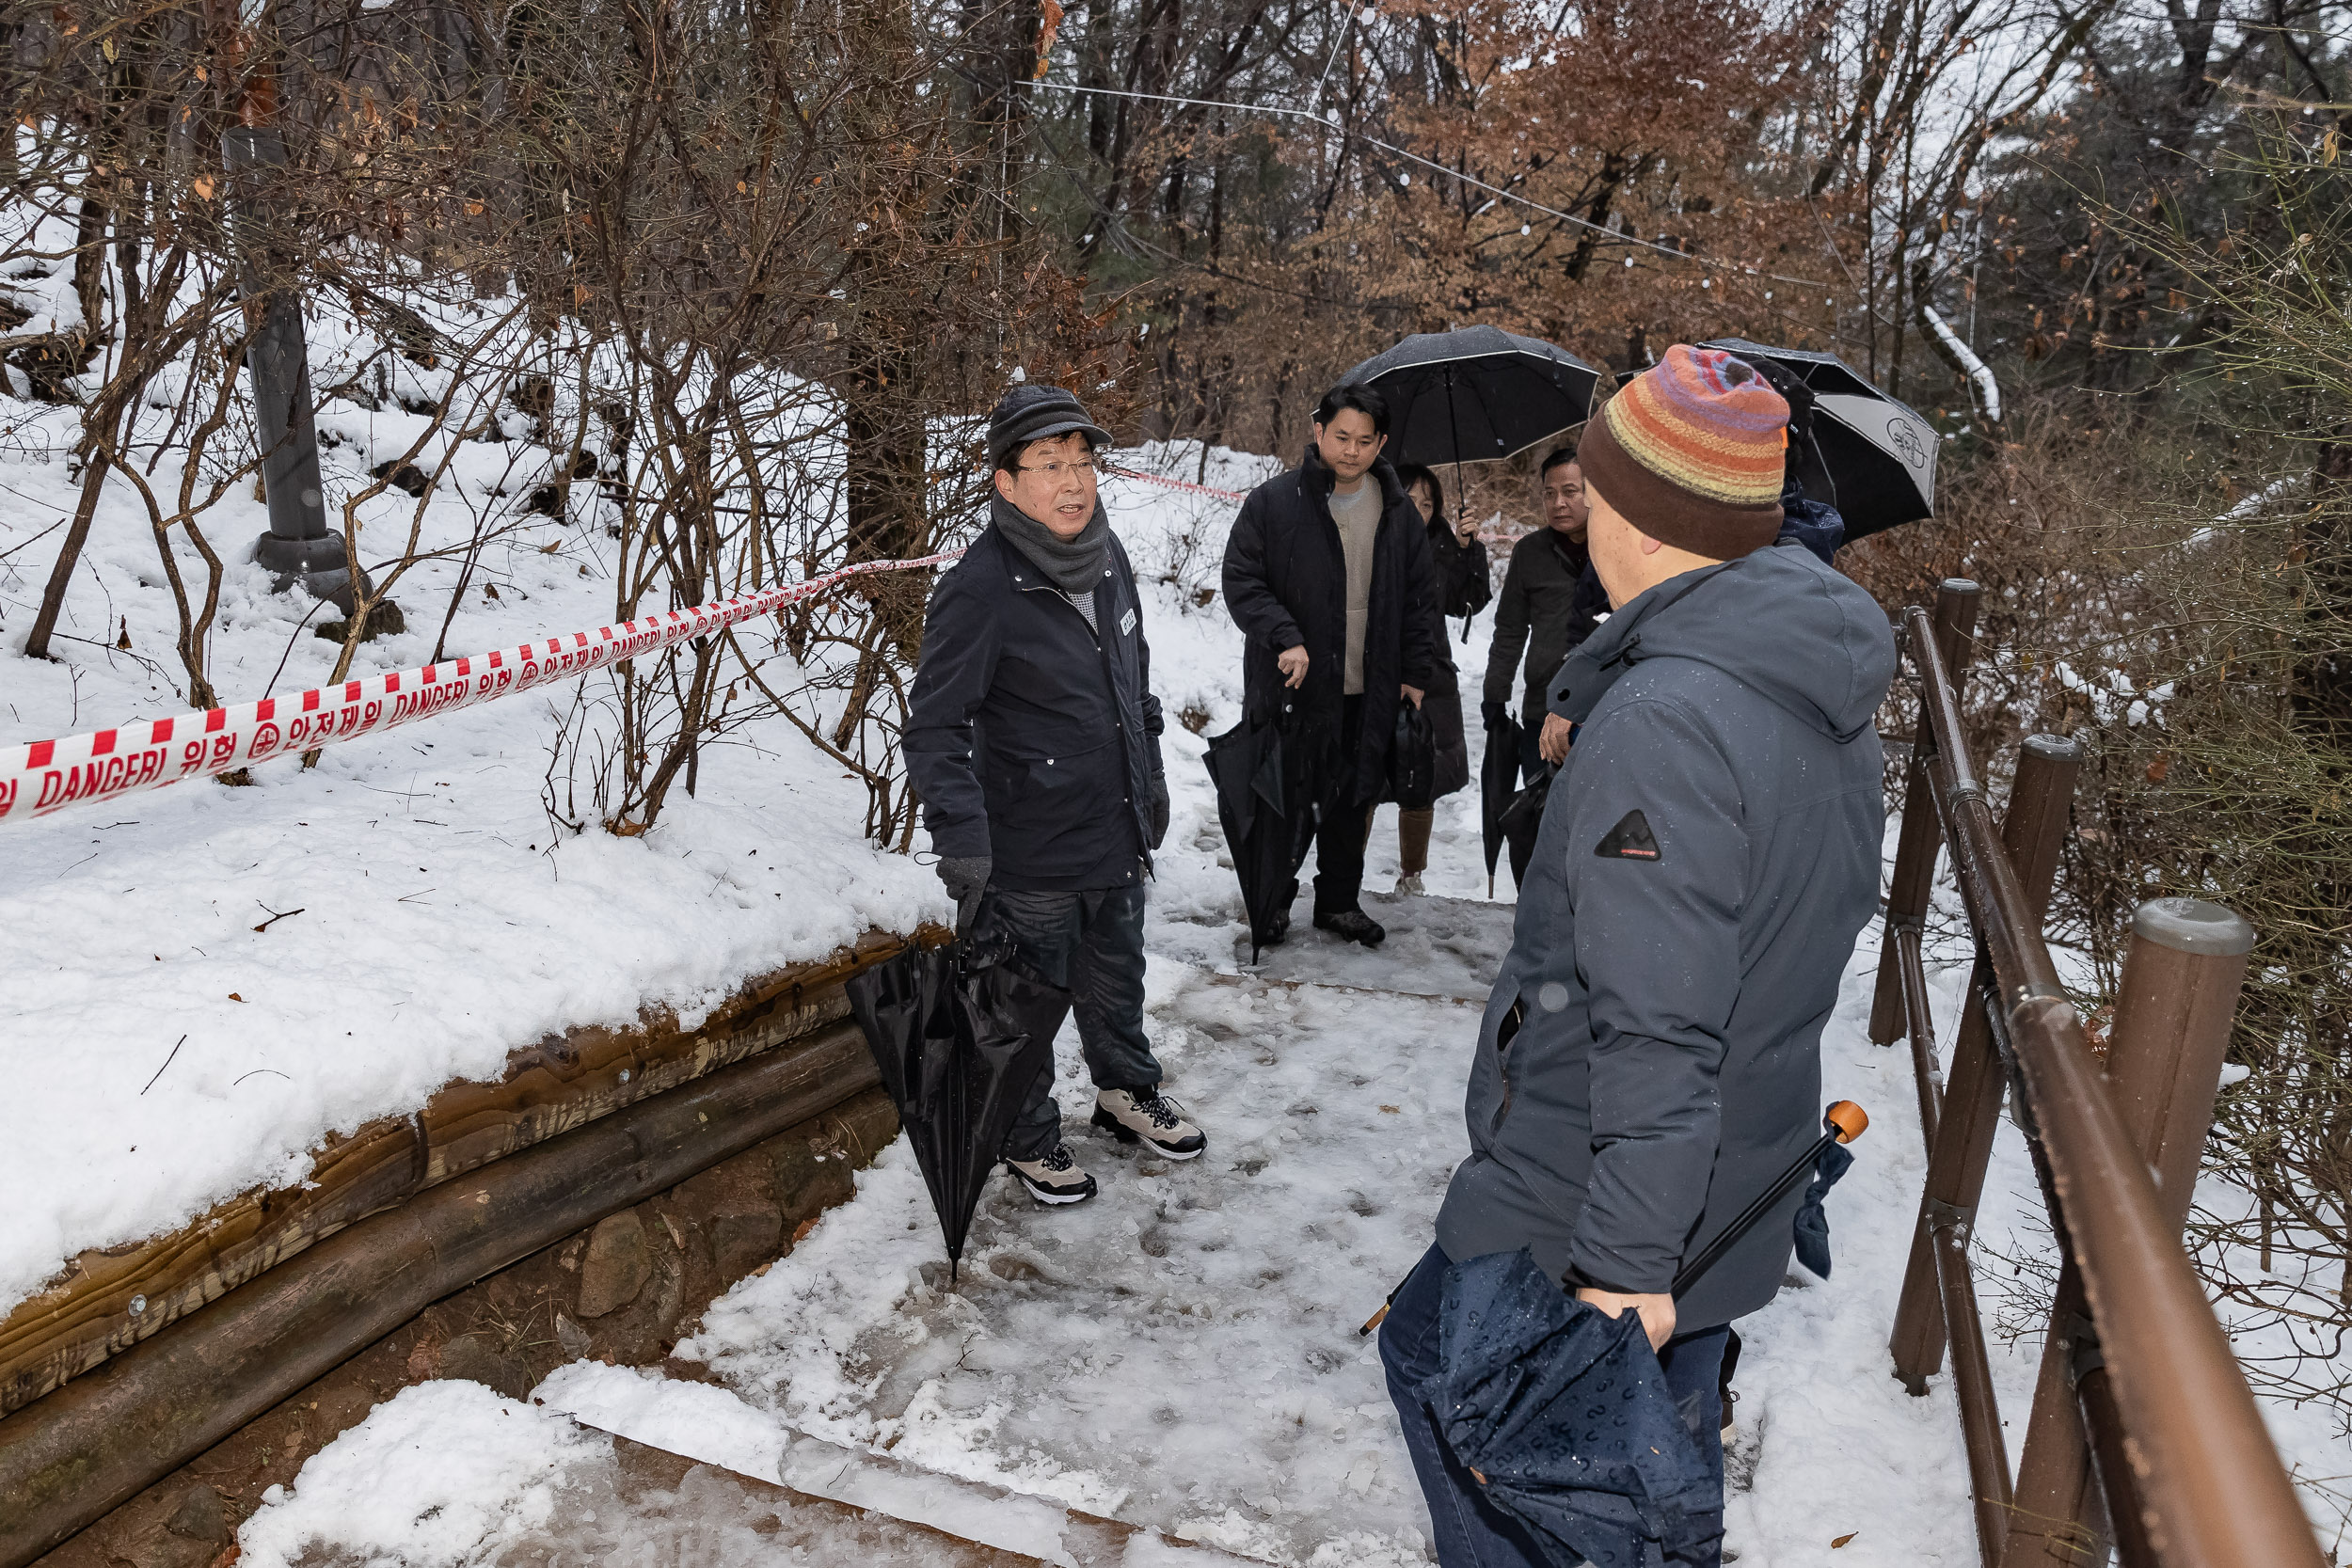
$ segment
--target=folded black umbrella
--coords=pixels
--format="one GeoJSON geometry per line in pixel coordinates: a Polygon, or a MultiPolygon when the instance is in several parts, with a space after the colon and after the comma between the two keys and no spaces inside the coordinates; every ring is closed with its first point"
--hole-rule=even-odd
{"type": "Polygon", "coordinates": [[[1532,783],[1513,795],[1498,817],[1498,825],[1508,845],[1510,863],[1516,886],[1523,887],[1550,789],[1556,771],[1547,767],[1532,783]]]}
{"type": "Polygon", "coordinates": [[[1314,734],[1305,727],[1247,720],[1209,741],[1205,762],[1216,790],[1220,819],[1240,884],[1251,935],[1251,962],[1256,963],[1261,945],[1282,935],[1297,891],[1296,877],[1314,837],[1323,760],[1314,734]]]}
{"type": "Polygon", "coordinates": [[[1496,863],[1506,838],[1502,819],[1515,795],[1519,767],[1520,730],[1517,721],[1507,718],[1487,729],[1480,776],[1482,834],[1485,861],[1489,879],[1488,896],[1492,898],[1496,863]]]}
{"type": "Polygon", "coordinates": [[[914,947],[851,979],[845,990],[917,1159],[942,1225],[954,1279],[981,1188],[1000,1157],[1006,1136],[1040,1075],[1050,1070],[1052,1043],[1073,998],[1022,965],[1002,946],[977,950],[967,941],[938,948],[914,947]]]}
{"type": "Polygon", "coordinates": [[[1544,341],[1508,333],[1490,325],[1475,325],[1445,333],[1415,334],[1347,372],[1343,382],[1371,386],[1388,402],[1391,420],[1387,457],[1399,464],[1440,465],[1508,458],[1585,421],[1601,372],[1564,349],[1544,341]]]}
{"type": "Polygon", "coordinates": [[[1714,340],[1701,346],[1722,350],[1755,364],[1779,386],[1791,379],[1809,393],[1810,413],[1791,407],[1806,422],[1834,495],[1814,494],[1819,485],[1808,477],[1805,489],[1812,499],[1834,506],[1843,518],[1847,542],[1907,522],[1931,517],[1938,437],[1929,420],[1880,389],[1835,356],[1805,350],[1776,348],[1736,338],[1714,340]]]}

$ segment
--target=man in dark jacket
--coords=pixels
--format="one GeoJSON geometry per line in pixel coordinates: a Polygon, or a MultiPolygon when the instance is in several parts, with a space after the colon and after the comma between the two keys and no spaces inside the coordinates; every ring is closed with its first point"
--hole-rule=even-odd
{"type": "MultiPolygon", "coordinates": [[[[1593,559],[1616,610],[1549,682],[1550,711],[1584,726],[1550,792],[1505,961],[1484,1019],[1466,1101],[1471,1156],[1455,1170],[1430,1250],[1406,1282],[1384,1326],[1381,1350],[1437,1528],[1440,1564],[1544,1562],[1522,1529],[1481,1498],[1410,1390],[1435,1360],[1437,1298],[1448,1261],[1520,1248],[1610,1317],[1637,1311],[1703,1449],[1720,1467],[1716,1387],[1728,1323],[1771,1302],[1788,1265],[1796,1191],[1677,1301],[1674,1275],[1818,1135],[1821,1107],[1819,1043],[1857,932],[1875,911],[1884,816],[1875,716],[1896,667],[1888,621],[1867,594],[1797,546],[1776,546],[1786,404],[1740,360],[1679,345],[1608,404],[1582,443],[1593,504],[1593,559]]],[[[1714,1546],[1676,1561],[1714,1564],[1714,1546]]]]}
{"type": "MultiPolygon", "coordinates": [[[[1073,992],[1083,1053],[1099,1093],[1092,1124],[1174,1160],[1193,1159],[1205,1145],[1201,1132],[1158,1087],[1162,1073],[1142,1030],[1144,879],[1168,825],[1169,804],[1160,760],[1161,708],[1149,688],[1149,655],[1131,566],[1098,500],[1094,446],[1109,439],[1067,390],[1024,386],[1006,395],[992,415],[988,439],[996,492],[988,525],[939,583],[930,604],[902,745],[948,893],[959,902],[959,930],[982,944],[1004,940],[1040,974],[1073,992]]],[[[1064,1205],[1092,1196],[1097,1185],[1065,1148],[1049,1074],[1041,1078],[1009,1136],[1004,1157],[1037,1202],[1064,1205]]],[[[1037,1022],[1049,1042],[1062,1020],[1037,1022]]]]}
{"type": "Polygon", "coordinates": [[[1547,526],[1521,537],[1512,552],[1500,599],[1483,692],[1482,718],[1490,736],[1502,732],[1517,677],[1523,685],[1521,762],[1524,780],[1531,784],[1545,765],[1557,765],[1568,751],[1568,725],[1547,714],[1543,687],[1565,657],[1589,635],[1609,606],[1588,565],[1586,486],[1575,448],[1561,448],[1546,457],[1540,474],[1547,526]]]}
{"type": "MultiPolygon", "coordinates": [[[[1314,924],[1344,939],[1377,945],[1386,931],[1359,909],[1368,810],[1384,784],[1399,701],[1420,704],[1438,664],[1424,521],[1382,457],[1390,420],[1385,400],[1366,387],[1342,386],[1326,394],[1314,418],[1312,442],[1301,466],[1256,487],[1244,502],[1228,540],[1221,582],[1229,610],[1246,635],[1245,696],[1248,722],[1276,722],[1329,757],[1319,812],[1314,924]]],[[[1263,941],[1279,941],[1286,918],[1263,941]]]]}

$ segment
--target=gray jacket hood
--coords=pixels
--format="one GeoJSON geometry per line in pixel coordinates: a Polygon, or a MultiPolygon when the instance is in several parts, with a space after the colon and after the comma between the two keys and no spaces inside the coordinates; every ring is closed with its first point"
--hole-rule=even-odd
{"type": "Polygon", "coordinates": [[[1865,590],[1800,546],[1769,546],[1739,560],[1668,580],[1644,593],[1600,626],[1563,664],[1549,691],[1549,709],[1577,723],[1584,721],[1610,688],[1635,663],[1666,657],[1694,660],[1729,674],[1813,729],[1843,743],[1869,727],[1896,670],[1896,653],[1888,618],[1865,590]]]}

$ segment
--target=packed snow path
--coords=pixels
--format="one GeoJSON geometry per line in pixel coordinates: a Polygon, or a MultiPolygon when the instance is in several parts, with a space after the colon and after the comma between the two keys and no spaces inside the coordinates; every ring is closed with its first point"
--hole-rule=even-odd
{"type": "MultiPolygon", "coordinates": [[[[954,1293],[929,1199],[904,1142],[892,1147],[792,1255],[723,1297],[677,1355],[705,1365],[723,1388],[612,1369],[570,1368],[550,1380],[537,1421],[567,1432],[550,1410],[770,1478],[795,1442],[818,1441],[935,1481],[930,1508],[958,1534],[958,1497],[998,1489],[1220,1549],[1192,1554],[1318,1567],[1426,1563],[1426,1514],[1399,1438],[1374,1343],[1356,1331],[1424,1247],[1446,1178],[1465,1148],[1459,1097],[1488,976],[1509,942],[1512,906],[1470,896],[1366,897],[1392,936],[1377,952],[1343,945],[1308,927],[1302,895],[1294,940],[1245,973],[1237,894],[1223,868],[1196,736],[1170,735],[1178,822],[1153,904],[1147,1024],[1175,1093],[1210,1130],[1208,1154],[1182,1164],[1120,1148],[1089,1130],[1073,1031],[1057,1041],[1057,1071],[1071,1145],[1103,1183],[1101,1196],[1079,1209],[1039,1210],[1005,1181],[985,1196],[954,1293]]],[[[1947,1389],[1914,1401],[1887,1372],[1884,1345],[1923,1170],[1906,1055],[1868,1044],[1864,1028],[1875,956],[1865,942],[1824,1042],[1826,1095],[1862,1101],[1876,1118],[1858,1168],[1831,1200],[1836,1275],[1797,1285],[1747,1322],[1728,1536],[1744,1568],[1759,1564],[1965,1564],[1975,1558],[1958,1424],[1947,1389]]],[[[281,1508],[305,1511],[304,1528],[263,1537],[333,1544],[342,1560],[488,1563],[494,1553],[437,1554],[348,1516],[306,1471],[281,1508]]],[[[1472,808],[1462,796],[1442,803],[1432,887],[1484,894],[1472,808]]],[[[2022,1422],[2033,1377],[2031,1347],[1995,1354],[2006,1407],[2022,1422]]],[[[1393,810],[1375,827],[1371,890],[1393,880],[1393,810]]],[[[525,1532],[555,1560],[580,1560],[577,1527],[525,1532]]],[[[563,1495],[605,1484],[596,1458],[563,1495]]],[[[669,1537],[660,1503],[635,1528],[669,1537]]]]}
{"type": "MultiPolygon", "coordinates": [[[[1449,943],[1471,933],[1507,943],[1509,908],[1435,899],[1369,903],[1402,950],[1422,945],[1439,959],[1391,975],[1410,996],[1308,979],[1321,959],[1353,978],[1365,955],[1310,935],[1285,949],[1281,981],[1154,963],[1150,1020],[1173,1088],[1212,1130],[1209,1154],[1188,1165],[1136,1155],[1086,1130],[1069,1095],[1071,1145],[1104,1183],[1100,1198],[1077,1211],[1039,1211],[1007,1183],[984,1200],[958,1293],[950,1294],[929,1200],[905,1147],[893,1148],[794,1256],[729,1294],[680,1351],[786,1426],[952,1477],[1004,1485],[1278,1563],[1422,1563],[1427,1517],[1399,1438],[1374,1343],[1356,1331],[1424,1247],[1446,1179],[1466,1147],[1458,1099],[1478,1003],[1426,998],[1446,989],[1449,943]]],[[[1848,1535],[1836,1563],[1972,1563],[1963,1463],[1948,1395],[1912,1401],[1886,1372],[1884,1343],[1912,1217],[1904,1194],[1920,1173],[1915,1129],[1905,1137],[1908,1061],[1862,1038],[1870,967],[1854,965],[1830,1053],[1828,1094],[1861,1099],[1882,1116],[1863,1157],[1891,1166],[1832,1202],[1841,1268],[1830,1282],[1803,1285],[1747,1323],[1735,1470],[1755,1480],[1731,1499],[1730,1540],[1744,1562],[1808,1562],[1848,1535]]],[[[2006,1391],[2023,1411],[2031,1363],[2017,1356],[2006,1391]]],[[[1073,1040],[1063,1038],[1059,1071],[1077,1071],[1073,1040]]]]}

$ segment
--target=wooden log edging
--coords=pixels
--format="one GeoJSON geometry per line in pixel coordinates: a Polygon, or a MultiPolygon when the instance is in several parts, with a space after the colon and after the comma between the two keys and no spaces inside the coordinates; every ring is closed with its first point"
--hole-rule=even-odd
{"type": "MultiPolygon", "coordinates": [[[[415,1116],[381,1118],[325,1147],[303,1186],[245,1194],[178,1231],[126,1247],[82,1253],[62,1281],[19,1304],[0,1323],[0,1418],[23,1408],[346,1227],[442,1184],[847,1017],[846,980],[903,950],[906,938],[873,931],[824,960],[789,967],[750,982],[691,1030],[668,1016],[631,1028],[584,1027],[512,1053],[500,1083],[457,1082],[439,1089],[415,1116]]],[[[946,939],[946,931],[926,927],[914,939],[928,944],[946,939]]]]}
{"type": "Polygon", "coordinates": [[[767,1052],[564,1133],[342,1229],[211,1306],[0,1421],[0,1568],[21,1568],[447,1295],[848,1100],[880,1082],[855,1024],[842,1023],[790,1048],[767,1052]]]}

